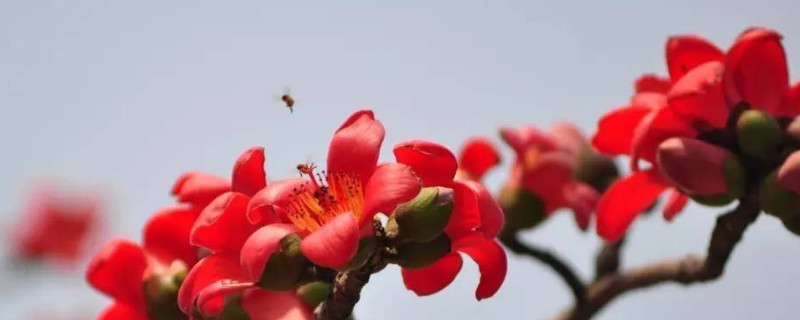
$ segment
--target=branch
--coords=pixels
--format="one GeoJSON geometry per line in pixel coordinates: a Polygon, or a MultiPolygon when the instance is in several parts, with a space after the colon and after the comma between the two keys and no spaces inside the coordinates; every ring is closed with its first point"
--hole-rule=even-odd
{"type": "Polygon", "coordinates": [[[614,299],[627,292],[668,282],[679,283],[685,285],[710,281],[718,278],[723,274],[725,266],[733,250],[740,240],[746,228],[756,220],[760,211],[758,203],[754,196],[740,199],[739,205],[731,211],[717,218],[716,224],[712,233],[706,257],[688,256],[682,259],[655,263],[621,273],[615,273],[607,275],[591,284],[587,289],[584,303],[576,304],[573,308],[554,318],[560,320],[572,320],[589,319],[614,299]]]}
{"type": "Polygon", "coordinates": [[[578,305],[581,304],[584,297],[585,286],[583,282],[572,269],[569,265],[564,262],[552,253],[544,249],[534,247],[520,242],[516,234],[500,237],[501,242],[511,251],[517,254],[530,256],[549,266],[560,275],[567,284],[572,292],[578,305]]]}
{"type": "Polygon", "coordinates": [[[595,257],[595,281],[607,275],[615,273],[620,269],[621,249],[624,244],[625,239],[624,237],[616,242],[612,243],[605,242],[595,257]]]}

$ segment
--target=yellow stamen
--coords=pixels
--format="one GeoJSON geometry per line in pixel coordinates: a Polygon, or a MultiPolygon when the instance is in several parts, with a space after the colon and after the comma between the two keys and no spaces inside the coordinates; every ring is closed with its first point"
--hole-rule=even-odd
{"type": "MultiPolygon", "coordinates": [[[[328,221],[342,213],[353,214],[357,220],[361,218],[364,204],[364,195],[361,181],[357,176],[339,173],[333,173],[325,176],[326,186],[315,183],[310,187],[296,193],[294,198],[289,205],[289,218],[294,225],[301,229],[312,232],[318,229],[328,221]]],[[[314,182],[313,175],[309,175],[314,182]]]]}

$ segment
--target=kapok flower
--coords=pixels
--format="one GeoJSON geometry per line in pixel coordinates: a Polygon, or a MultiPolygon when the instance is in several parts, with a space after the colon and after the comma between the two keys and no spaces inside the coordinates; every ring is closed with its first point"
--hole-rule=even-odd
{"type": "MultiPolygon", "coordinates": [[[[575,219],[580,228],[585,230],[589,225],[592,212],[599,197],[598,191],[589,184],[597,181],[580,181],[580,173],[582,169],[596,170],[600,168],[588,168],[583,160],[592,160],[588,157],[596,157],[586,140],[577,128],[570,124],[562,123],[553,126],[550,132],[543,132],[527,125],[519,129],[503,128],[499,132],[503,139],[517,154],[503,192],[519,193],[520,188],[533,198],[535,203],[541,203],[539,217],[507,217],[511,222],[508,228],[530,228],[560,208],[570,208],[574,213],[575,219]]],[[[527,208],[520,214],[528,216],[537,215],[527,208]]],[[[514,210],[507,208],[506,215],[515,215],[514,210]]],[[[616,170],[612,163],[606,159],[612,171],[616,170]]],[[[599,187],[607,182],[597,183],[599,187]]],[[[603,180],[610,178],[597,176],[603,180]]]]}
{"type": "Polygon", "coordinates": [[[395,163],[377,164],[378,155],[384,136],[384,128],[371,111],[365,110],[352,114],[336,132],[330,144],[327,162],[327,172],[318,172],[313,164],[299,165],[298,169],[305,178],[281,180],[270,184],[251,198],[235,191],[218,196],[204,211],[191,235],[195,243],[214,252],[190,271],[179,297],[182,310],[190,312],[195,304],[203,315],[211,316],[219,312],[225,296],[258,285],[273,288],[276,284],[269,281],[284,281],[288,279],[273,279],[266,267],[272,255],[286,248],[288,239],[299,242],[299,250],[303,258],[319,266],[337,269],[345,268],[355,256],[362,238],[371,236],[371,221],[378,212],[390,213],[397,204],[410,200],[419,193],[421,183],[408,166],[395,163]]]}
{"type": "Polygon", "coordinates": [[[459,154],[459,168],[456,175],[460,179],[481,182],[487,171],[501,163],[501,155],[493,143],[489,139],[482,137],[473,137],[465,142],[462,147],[459,154]]]}
{"type": "Polygon", "coordinates": [[[90,195],[73,195],[61,194],[49,186],[39,186],[28,201],[27,206],[23,212],[24,217],[11,232],[13,236],[12,240],[14,254],[16,258],[28,260],[40,259],[55,262],[65,262],[69,263],[77,261],[85,251],[89,238],[98,230],[100,217],[100,206],[98,196],[90,195]]]}
{"type": "MultiPolygon", "coordinates": [[[[671,184],[664,180],[654,158],[659,145],[671,137],[697,138],[727,148],[738,139],[729,135],[732,130],[739,129],[738,142],[743,152],[748,153],[748,149],[761,151],[761,144],[768,145],[756,132],[748,119],[763,119],[759,115],[730,119],[732,114],[738,116],[741,110],[750,109],[749,113],[759,110],[774,117],[796,116],[800,110],[800,85],[789,87],[785,56],[779,34],[771,30],[760,28],[753,28],[745,31],[725,54],[705,39],[693,36],[673,37],[667,43],[667,60],[671,81],[661,81],[672,85],[655,106],[641,108],[641,100],[635,98],[632,107],[614,111],[601,118],[599,131],[592,142],[599,150],[611,154],[627,154],[631,156],[631,163],[634,173],[616,183],[602,199],[598,207],[598,233],[607,240],[616,240],[622,235],[638,213],[649,207],[662,192],[671,188],[671,184]],[[654,165],[650,169],[640,170],[638,163],[642,158],[654,165]]],[[[687,200],[673,189],[671,199],[678,203],[667,203],[665,217],[671,220],[687,200]]]]}
{"type": "Polygon", "coordinates": [[[480,282],[475,293],[478,300],[493,296],[499,289],[503,282],[507,271],[507,259],[504,251],[495,239],[502,227],[504,219],[500,207],[483,185],[477,182],[455,178],[458,166],[455,156],[445,147],[431,142],[416,140],[398,143],[394,148],[394,153],[398,162],[409,166],[422,180],[423,187],[445,187],[453,190],[453,207],[451,215],[444,232],[452,244],[450,252],[431,265],[417,269],[403,268],[402,275],[405,287],[421,296],[433,294],[448,286],[455,278],[462,266],[462,259],[458,252],[467,254],[477,263],[481,274],[480,282]]]}

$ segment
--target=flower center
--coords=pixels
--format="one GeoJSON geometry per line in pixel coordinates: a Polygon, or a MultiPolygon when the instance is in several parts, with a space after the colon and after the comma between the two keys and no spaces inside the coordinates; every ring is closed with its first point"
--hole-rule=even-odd
{"type": "Polygon", "coordinates": [[[296,190],[293,198],[288,207],[288,216],[291,222],[298,228],[312,232],[318,229],[328,221],[342,213],[353,214],[358,221],[362,215],[364,200],[364,195],[361,180],[353,174],[339,173],[314,173],[315,166],[311,164],[298,165],[298,171],[303,175],[308,177],[310,185],[296,190]]]}

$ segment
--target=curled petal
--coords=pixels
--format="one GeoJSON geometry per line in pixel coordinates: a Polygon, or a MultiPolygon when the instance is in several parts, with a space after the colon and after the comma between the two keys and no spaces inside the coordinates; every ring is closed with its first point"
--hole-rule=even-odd
{"type": "Polygon", "coordinates": [[[414,173],[409,166],[397,163],[391,163],[378,166],[367,182],[365,189],[364,212],[361,218],[360,225],[371,221],[375,214],[381,212],[390,214],[398,204],[412,200],[420,192],[421,186],[421,181],[414,173]]]}
{"type": "MultiPolygon", "coordinates": [[[[231,285],[239,283],[248,283],[247,278],[241,268],[238,260],[235,255],[220,255],[214,254],[203,259],[194,266],[187,275],[179,290],[177,299],[178,305],[182,311],[187,314],[192,314],[196,302],[202,291],[208,288],[213,284],[223,281],[231,285]]],[[[210,292],[206,292],[206,297],[204,302],[208,303],[212,301],[209,297],[210,292]]],[[[207,305],[211,310],[213,305],[207,305]]]]}
{"type": "Polygon", "coordinates": [[[612,111],[602,116],[599,122],[598,130],[592,139],[592,145],[600,152],[610,155],[621,155],[628,154],[631,150],[633,133],[640,122],[651,112],[651,108],[634,106],[635,107],[623,107],[612,111]]]}
{"type": "Polygon", "coordinates": [[[713,44],[707,40],[696,36],[676,36],[671,38],[667,41],[666,48],[666,56],[670,77],[674,83],[678,81],[689,72],[698,66],[710,61],[722,61],[725,54],[713,44]]]}
{"type": "Polygon", "coordinates": [[[116,302],[104,310],[97,319],[100,320],[149,320],[143,313],[138,310],[134,309],[127,305],[116,302]]]}
{"type": "Polygon", "coordinates": [[[639,159],[642,158],[654,164],[657,149],[661,142],[669,138],[676,137],[693,137],[697,134],[694,128],[693,128],[668,107],[664,107],[654,111],[646,116],[639,124],[634,132],[632,146],[631,158],[630,162],[632,170],[636,171],[639,170],[639,159]]]}
{"type": "Polygon", "coordinates": [[[412,140],[399,143],[394,147],[394,152],[397,162],[408,165],[413,171],[422,181],[424,186],[447,186],[451,184],[456,172],[458,168],[458,164],[455,157],[452,152],[443,146],[429,141],[419,140],[412,140]]]}
{"type": "Polygon", "coordinates": [[[528,190],[542,199],[545,204],[545,212],[550,213],[559,208],[565,206],[563,189],[574,180],[575,158],[565,153],[556,152],[552,152],[541,155],[532,167],[524,170],[522,181],[523,186],[528,190]]]}
{"type": "Polygon", "coordinates": [[[205,248],[215,253],[224,252],[238,253],[242,245],[247,238],[256,228],[254,225],[250,224],[246,217],[249,198],[241,193],[229,192],[218,197],[203,210],[195,223],[191,232],[190,240],[191,244],[205,248]]]}
{"type": "Polygon", "coordinates": [[[247,313],[251,320],[313,320],[313,314],[293,292],[280,292],[255,289],[250,289],[243,294],[242,299],[242,309],[247,313]]]}
{"type": "Polygon", "coordinates": [[[425,296],[433,294],[440,291],[449,285],[455,278],[461,269],[463,264],[462,257],[456,252],[451,252],[433,264],[427,267],[416,269],[402,269],[402,276],[405,287],[419,296],[425,296]]]}
{"type": "Polygon", "coordinates": [[[144,298],[142,288],[144,275],[148,267],[144,253],[139,246],[131,242],[123,240],[116,240],[106,245],[94,258],[87,269],[86,276],[87,281],[95,288],[113,298],[118,302],[128,305],[135,309],[144,307],[144,298]]]}
{"type": "Polygon", "coordinates": [[[725,128],[730,111],[726,104],[722,87],[722,81],[723,65],[719,62],[714,61],[696,67],[674,85],[668,96],[669,107],[689,124],[701,124],[711,128],[707,129],[725,128]]]}
{"type": "Polygon", "coordinates": [[[163,209],[152,216],[145,226],[143,233],[143,247],[149,254],[160,260],[163,264],[167,265],[171,264],[174,260],[179,260],[190,266],[194,264],[198,258],[197,249],[189,243],[189,240],[192,227],[200,212],[199,209],[193,206],[177,206],[163,209]]]}
{"type": "Polygon", "coordinates": [[[452,186],[453,190],[454,204],[453,210],[451,216],[445,229],[445,233],[452,238],[457,238],[463,234],[471,232],[481,227],[481,206],[475,191],[468,184],[463,181],[457,180],[452,186]]]}
{"type": "Polygon", "coordinates": [[[175,182],[171,190],[172,195],[176,197],[180,203],[187,203],[202,207],[209,203],[222,193],[230,191],[232,185],[227,181],[214,175],[198,172],[187,172],[180,176],[175,182]]]}
{"type": "Polygon", "coordinates": [[[338,269],[345,267],[355,254],[358,248],[359,236],[359,226],[357,221],[353,214],[345,212],[340,214],[324,224],[322,227],[311,233],[307,237],[302,240],[300,247],[303,254],[312,262],[318,265],[331,268],[338,269]]]}
{"type": "Polygon", "coordinates": [[[729,105],[735,105],[741,101],[745,101],[755,108],[763,110],[774,115],[778,112],[782,105],[785,93],[788,88],[788,71],[784,49],[781,43],[782,36],[775,31],[762,28],[753,28],[744,32],[730,49],[725,59],[725,67],[723,79],[724,89],[729,105]]]}
{"type": "Polygon", "coordinates": [[[688,197],[672,187],[669,191],[667,200],[663,209],[663,213],[664,219],[668,221],[672,221],[676,215],[680,213],[688,202],[688,197]]]}
{"type": "Polygon", "coordinates": [[[256,225],[262,225],[284,221],[288,221],[285,209],[292,199],[296,192],[302,191],[309,186],[308,180],[304,179],[292,178],[294,179],[287,179],[271,182],[269,186],[258,192],[248,203],[247,218],[250,223],[256,225]]]}
{"type": "Polygon", "coordinates": [[[491,141],[482,137],[475,137],[465,142],[459,155],[459,162],[460,169],[464,170],[473,180],[480,181],[486,172],[500,163],[501,157],[499,152],[491,141]]]}
{"type": "Polygon", "coordinates": [[[597,216],[597,233],[608,242],[615,242],[623,236],[635,217],[652,205],[658,197],[667,187],[660,176],[659,172],[654,169],[636,172],[615,182],[604,194],[599,201],[596,212],[597,216]]]}
{"type": "Polygon", "coordinates": [[[237,294],[245,290],[253,287],[254,283],[232,281],[228,279],[225,279],[214,282],[207,286],[198,293],[195,303],[199,312],[203,315],[210,317],[217,316],[222,312],[229,297],[233,297],[237,294]]]}
{"type": "Polygon", "coordinates": [[[670,79],[651,74],[645,74],[636,80],[635,85],[635,92],[638,93],[652,92],[653,93],[666,94],[669,90],[671,86],[671,82],[670,79]]]}
{"type": "Polygon", "coordinates": [[[600,197],[600,194],[587,184],[579,182],[574,182],[567,185],[564,189],[564,198],[567,206],[573,210],[576,222],[581,229],[585,231],[588,227],[591,219],[591,214],[594,210],[600,197]]]}
{"type": "Polygon", "coordinates": [[[253,195],[266,186],[266,173],[264,169],[265,157],[264,148],[260,147],[254,147],[245,151],[237,160],[234,166],[232,178],[232,191],[241,193],[249,196],[253,195]]]}
{"type": "Polygon", "coordinates": [[[478,265],[481,275],[479,284],[475,294],[477,299],[480,300],[493,296],[500,288],[505,278],[507,271],[507,258],[504,251],[497,242],[478,233],[472,233],[455,240],[453,247],[457,250],[466,254],[472,258],[478,265]]]}
{"type": "Polygon", "coordinates": [[[796,194],[800,195],[800,151],[795,151],[787,158],[781,166],[777,174],[777,180],[780,185],[792,191],[796,194]]]}
{"type": "Polygon", "coordinates": [[[382,123],[374,118],[373,112],[369,110],[361,110],[351,115],[335,133],[330,143],[327,161],[327,168],[329,172],[348,173],[356,174],[365,182],[376,166],[380,149],[385,133],[382,123]]]}
{"type": "Polygon", "coordinates": [[[504,223],[504,215],[499,205],[485,187],[480,183],[473,181],[456,181],[456,184],[460,184],[469,189],[469,192],[473,193],[476,200],[480,218],[480,230],[484,235],[485,237],[492,238],[498,235],[502,228],[504,223]]]}
{"type": "Polygon", "coordinates": [[[280,249],[280,241],[287,235],[296,232],[297,228],[293,225],[289,224],[272,224],[260,228],[249,237],[242,247],[241,254],[241,265],[246,275],[251,281],[256,282],[261,279],[265,266],[272,254],[280,249]]]}

